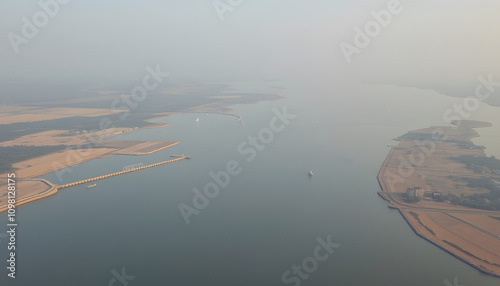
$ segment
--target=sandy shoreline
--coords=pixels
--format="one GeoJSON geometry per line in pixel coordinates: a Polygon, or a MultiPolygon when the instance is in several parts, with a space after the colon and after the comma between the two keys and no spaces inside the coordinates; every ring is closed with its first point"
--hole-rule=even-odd
{"type": "MultiPolygon", "coordinates": [[[[431,235],[427,232],[422,231],[422,228],[414,218],[410,216],[398,206],[394,205],[391,199],[385,195],[385,191],[378,192],[378,194],[381,198],[389,203],[388,207],[392,209],[396,209],[398,211],[405,221],[414,232],[415,234],[424,239],[432,244],[437,247],[472,267],[484,273],[495,277],[500,278],[500,270],[490,270],[486,268],[480,264],[466,257],[463,252],[457,250],[453,248],[439,240],[433,239],[431,235]]],[[[380,186],[382,185],[379,175],[377,178],[380,186]]]]}
{"type": "MultiPolygon", "coordinates": [[[[165,142],[165,146],[149,149],[144,148],[140,149],[140,145],[123,149],[124,153],[112,148],[104,148],[98,144],[94,147],[83,150],[69,149],[34,158],[16,163],[12,166],[19,170],[10,173],[15,173],[18,180],[33,180],[46,181],[46,183],[57,187],[47,189],[39,185],[25,188],[21,185],[21,188],[18,188],[16,206],[22,205],[54,195],[58,192],[57,185],[49,181],[35,178],[86,162],[96,159],[102,159],[114,155],[124,154],[130,156],[152,154],[156,152],[179,144],[179,142],[165,142]]],[[[205,111],[184,111],[182,112],[172,112],[160,114],[156,117],[146,120],[154,125],[144,127],[125,133],[107,137],[106,140],[140,130],[160,128],[170,126],[166,123],[152,122],[156,120],[180,113],[208,113],[205,111]]],[[[6,184],[7,173],[0,174],[0,189],[7,190],[6,184]]],[[[239,115],[223,112],[208,111],[212,114],[226,115],[242,119],[239,115]]],[[[7,205],[3,203],[2,197],[0,197],[0,213],[7,210],[7,205]]],[[[151,143],[144,141],[144,147],[150,147],[151,143]]],[[[0,194],[6,196],[6,192],[0,194]]]]}
{"type": "Polygon", "coordinates": [[[456,250],[445,243],[443,243],[439,240],[435,239],[427,232],[423,231],[423,227],[421,227],[410,215],[403,211],[399,208],[397,208],[398,211],[410,227],[414,232],[415,234],[429,242],[457,259],[458,259],[472,267],[484,273],[495,277],[500,278],[500,273],[497,271],[492,271],[471,259],[470,259],[463,255],[463,252],[456,250]]]}
{"type": "MultiPolygon", "coordinates": [[[[38,181],[43,183],[48,186],[45,190],[40,193],[27,196],[18,199],[16,195],[16,202],[15,204],[16,208],[22,205],[38,200],[51,196],[57,193],[58,191],[57,185],[53,184],[49,181],[44,179],[30,179],[30,181],[38,181]]],[[[0,213],[8,210],[8,204],[2,204],[4,205],[0,205],[0,213]]],[[[22,181],[17,180],[18,184],[24,181],[20,180],[22,181]]]]}
{"type": "MultiPolygon", "coordinates": [[[[484,229],[490,221],[486,221],[483,228],[471,224],[457,217],[465,217],[470,221],[474,221],[471,216],[478,220],[484,221],[490,216],[499,216],[500,212],[475,209],[441,203],[422,202],[418,204],[404,203],[399,201],[399,197],[402,187],[416,185],[414,178],[408,177],[402,185],[392,183],[389,188],[386,173],[395,173],[394,161],[411,149],[401,141],[397,147],[392,147],[380,169],[377,178],[381,191],[377,194],[389,203],[388,207],[397,210],[413,231],[419,236],[456,258],[482,272],[500,279],[500,247],[500,236],[484,229]],[[395,191],[394,185],[399,186],[395,191]],[[396,201],[394,197],[398,197],[396,201]]],[[[423,172],[425,166],[417,166],[421,169],[416,172],[419,178],[429,179],[429,175],[423,172]]],[[[497,222],[491,222],[495,226],[494,230],[499,228],[497,222]]],[[[480,149],[476,154],[485,154],[480,149]]],[[[430,164],[435,168],[435,164],[430,164]]]]}
{"type": "MultiPolygon", "coordinates": [[[[91,160],[98,159],[102,159],[116,154],[117,149],[109,148],[101,148],[98,143],[95,147],[82,150],[69,148],[69,149],[30,159],[13,164],[13,168],[19,169],[10,173],[16,174],[17,181],[26,180],[38,180],[46,182],[51,185],[58,186],[50,181],[35,178],[61,170],[65,168],[72,167],[91,160]]],[[[16,207],[55,195],[58,191],[57,186],[48,190],[39,186],[30,186],[25,188],[21,185],[17,190],[17,196],[16,207]]],[[[150,154],[178,144],[180,142],[168,142],[169,144],[160,147],[156,150],[151,150],[131,155],[141,155],[150,154]]],[[[3,199],[6,195],[7,191],[0,193],[0,213],[8,210],[7,205],[3,203],[3,199]]],[[[0,174],[0,187],[2,191],[7,189],[6,177],[8,173],[0,174]]],[[[140,128],[134,131],[146,129],[166,127],[169,124],[159,123],[155,123],[155,125],[140,128]]],[[[107,139],[122,135],[123,134],[109,137],[107,139]]]]}
{"type": "MultiPolygon", "coordinates": [[[[105,146],[101,143],[118,136],[144,129],[151,129],[165,127],[170,124],[153,121],[173,115],[184,113],[206,113],[231,116],[241,121],[241,116],[233,113],[232,105],[256,103],[261,101],[279,99],[283,97],[273,93],[250,98],[246,94],[213,96],[221,100],[199,105],[193,105],[181,110],[160,112],[150,112],[151,118],[143,120],[153,124],[143,127],[134,127],[108,128],[96,131],[74,130],[68,127],[60,129],[47,130],[16,137],[11,140],[0,142],[0,147],[10,147],[18,145],[31,146],[68,146],[67,149],[13,163],[11,169],[0,176],[0,205],[4,204],[7,197],[7,173],[14,173],[18,179],[31,179],[59,171],[59,174],[72,171],[72,167],[91,160],[106,158],[115,154],[140,156],[150,154],[175,145],[180,142],[171,142],[163,146],[153,141],[149,141],[125,148],[116,148],[112,146],[105,146]]],[[[101,102],[116,100],[120,95],[117,89],[112,91],[103,91],[101,95],[96,97],[51,101],[40,103],[34,106],[12,106],[0,108],[0,116],[4,119],[1,123],[32,122],[69,118],[76,116],[94,117],[117,114],[126,111],[95,108],[52,107],[84,102],[101,102]]],[[[47,191],[43,185],[21,183],[17,193],[19,205],[38,200],[57,193],[57,188],[47,191]]],[[[182,94],[186,93],[185,87],[175,88],[172,94],[182,94]]],[[[203,89],[199,86],[194,86],[195,91],[203,89]]],[[[6,210],[0,208],[0,212],[6,210]]]]}

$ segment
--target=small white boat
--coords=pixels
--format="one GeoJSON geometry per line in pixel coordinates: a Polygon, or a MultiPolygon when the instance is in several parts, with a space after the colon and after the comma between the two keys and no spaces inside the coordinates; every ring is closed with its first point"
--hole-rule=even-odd
{"type": "Polygon", "coordinates": [[[85,187],[88,189],[96,186],[96,184],[91,185],[85,187]]]}
{"type": "Polygon", "coordinates": [[[311,169],[308,173],[309,176],[313,176],[313,173],[311,169]]]}
{"type": "Polygon", "coordinates": [[[199,117],[194,121],[199,122],[199,117]]]}

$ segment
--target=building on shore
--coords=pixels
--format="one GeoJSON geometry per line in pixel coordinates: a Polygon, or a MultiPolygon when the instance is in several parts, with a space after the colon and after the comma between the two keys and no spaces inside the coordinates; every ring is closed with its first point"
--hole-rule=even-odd
{"type": "Polygon", "coordinates": [[[429,200],[433,200],[431,199],[437,200],[441,199],[442,195],[441,193],[436,191],[430,190],[424,192],[424,197],[429,200]]]}
{"type": "Polygon", "coordinates": [[[424,189],[423,189],[419,187],[414,187],[412,188],[408,188],[406,192],[406,194],[410,197],[415,197],[420,198],[424,197],[424,189]]]}

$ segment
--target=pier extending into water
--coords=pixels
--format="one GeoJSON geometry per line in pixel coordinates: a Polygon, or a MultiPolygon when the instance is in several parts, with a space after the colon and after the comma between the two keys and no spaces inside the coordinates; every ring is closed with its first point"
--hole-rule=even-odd
{"type": "Polygon", "coordinates": [[[186,156],[181,156],[183,157],[178,157],[175,159],[170,160],[144,166],[123,171],[113,173],[88,179],[75,182],[63,185],[59,185],[58,188],[59,189],[67,188],[87,183],[92,182],[103,179],[124,174],[141,170],[171,163],[179,161],[186,159],[190,159],[192,157],[186,156]]]}

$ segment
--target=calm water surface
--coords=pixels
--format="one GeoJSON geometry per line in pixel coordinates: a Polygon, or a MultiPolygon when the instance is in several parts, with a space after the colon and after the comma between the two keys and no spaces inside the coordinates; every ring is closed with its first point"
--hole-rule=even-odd
{"type": "MultiPolygon", "coordinates": [[[[118,139],[181,141],[180,145],[146,156],[116,156],[84,163],[65,174],[60,182],[54,173],[44,177],[57,183],[66,183],[120,170],[124,166],[139,163],[147,164],[167,160],[171,154],[190,154],[193,159],[99,181],[96,187],[88,190],[83,186],[62,190],[55,196],[18,209],[18,278],[14,281],[5,279],[6,270],[2,268],[1,285],[108,285],[114,269],[120,272],[124,266],[127,274],[136,277],[127,285],[286,285],[280,280],[284,272],[313,254],[318,237],[329,237],[341,246],[300,285],[403,285],[407,286],[446,285],[443,281],[457,277],[460,285],[499,285],[500,280],[482,274],[415,235],[396,211],[387,208],[387,204],[377,196],[378,187],[376,175],[389,150],[392,139],[412,129],[444,124],[441,118],[443,111],[459,100],[425,91],[401,88],[364,86],[359,88],[357,95],[343,100],[326,99],[320,96],[305,100],[301,98],[307,88],[291,87],[285,94],[289,99],[235,107],[235,113],[243,116],[241,122],[229,116],[207,114],[181,114],[157,120],[171,125],[163,128],[143,130],[123,136],[118,139]],[[201,188],[212,180],[208,173],[225,169],[226,163],[236,159],[241,165],[242,173],[232,177],[228,186],[197,215],[192,215],[190,225],[185,224],[178,208],[179,203],[192,204],[194,187],[201,188]],[[274,115],[272,109],[284,107],[297,116],[283,132],[275,134],[274,139],[249,163],[237,150],[238,145],[267,126],[274,115]],[[306,173],[310,170],[315,172],[311,179],[306,173]],[[432,99],[432,107],[424,104],[432,99]]],[[[484,130],[492,137],[481,142],[494,149],[494,132],[484,130]]],[[[5,241],[0,244],[3,258],[6,254],[5,241]]],[[[6,214],[1,214],[0,221],[7,222],[6,214]]]]}

